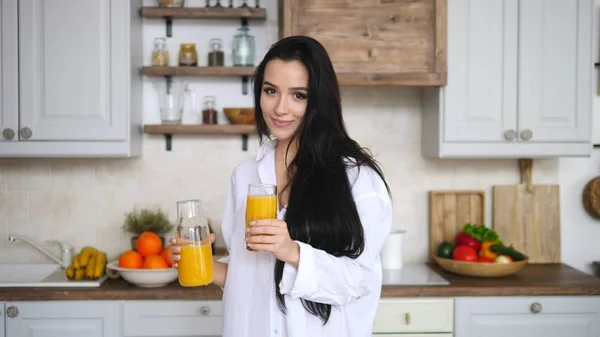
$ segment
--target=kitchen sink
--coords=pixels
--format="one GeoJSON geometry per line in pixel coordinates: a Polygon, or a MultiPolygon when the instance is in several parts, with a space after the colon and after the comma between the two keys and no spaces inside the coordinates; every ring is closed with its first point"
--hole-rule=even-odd
{"type": "Polygon", "coordinates": [[[60,266],[56,264],[0,264],[0,287],[98,287],[107,279],[106,275],[98,280],[90,280],[74,281],[68,280],[65,274],[65,270],[60,266]]]}

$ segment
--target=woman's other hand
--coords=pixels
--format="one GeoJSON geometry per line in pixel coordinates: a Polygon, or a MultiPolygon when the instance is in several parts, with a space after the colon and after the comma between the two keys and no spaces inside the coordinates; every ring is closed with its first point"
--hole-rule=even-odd
{"type": "Polygon", "coordinates": [[[260,251],[269,252],[273,254],[278,260],[289,263],[296,268],[298,267],[300,252],[299,246],[290,236],[288,231],[286,222],[278,219],[263,219],[250,222],[250,227],[246,229],[248,235],[246,240],[249,247],[255,250],[260,251]]]}
{"type": "MultiPolygon", "coordinates": [[[[170,238],[169,241],[170,245],[170,249],[172,253],[171,260],[173,261],[172,268],[177,269],[178,267],[178,263],[177,263],[180,259],[180,248],[176,243],[176,239],[174,238],[170,238]]],[[[215,236],[212,232],[209,236],[210,244],[214,243],[215,239],[215,236]]]]}

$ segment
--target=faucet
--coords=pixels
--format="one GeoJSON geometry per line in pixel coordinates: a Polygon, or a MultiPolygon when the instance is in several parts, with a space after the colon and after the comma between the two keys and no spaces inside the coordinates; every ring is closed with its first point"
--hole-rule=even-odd
{"type": "Polygon", "coordinates": [[[55,244],[59,245],[61,252],[61,256],[62,257],[58,258],[51,253],[34,242],[22,236],[9,234],[8,239],[10,242],[14,242],[21,241],[26,243],[41,252],[48,257],[60,265],[66,270],[71,263],[72,259],[72,248],[68,243],[56,240],[45,240],[45,243],[51,244],[55,244]]]}

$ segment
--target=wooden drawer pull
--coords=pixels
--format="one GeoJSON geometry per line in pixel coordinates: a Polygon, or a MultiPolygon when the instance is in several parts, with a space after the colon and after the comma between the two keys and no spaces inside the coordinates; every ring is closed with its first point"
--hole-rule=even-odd
{"type": "Polygon", "coordinates": [[[411,316],[409,312],[405,313],[405,321],[406,325],[410,325],[411,323],[411,316]]]}

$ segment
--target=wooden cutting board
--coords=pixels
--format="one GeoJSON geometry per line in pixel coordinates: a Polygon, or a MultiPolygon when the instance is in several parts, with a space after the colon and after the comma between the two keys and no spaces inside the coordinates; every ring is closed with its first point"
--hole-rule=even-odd
{"type": "Polygon", "coordinates": [[[493,186],[493,227],[505,245],[512,245],[518,250],[529,256],[529,263],[556,263],[561,262],[560,216],[559,185],[532,185],[532,159],[519,159],[519,165],[521,172],[521,184],[511,185],[493,186]]]}
{"type": "Polygon", "coordinates": [[[453,190],[449,191],[429,191],[429,215],[430,261],[436,254],[437,246],[444,241],[448,241],[453,242],[456,235],[463,228],[466,223],[479,224],[485,224],[485,192],[478,190],[453,190]]]}

